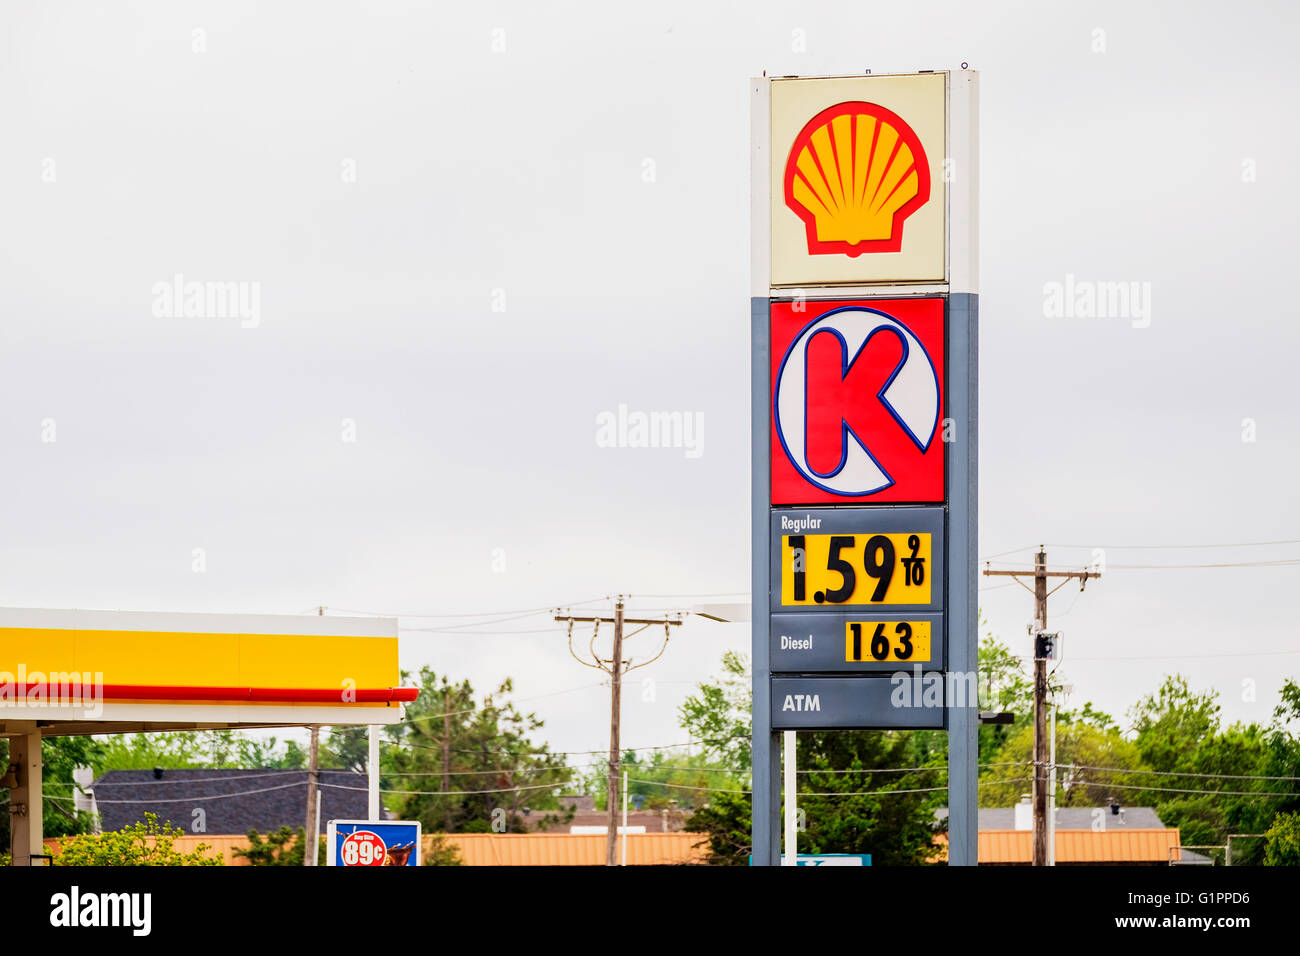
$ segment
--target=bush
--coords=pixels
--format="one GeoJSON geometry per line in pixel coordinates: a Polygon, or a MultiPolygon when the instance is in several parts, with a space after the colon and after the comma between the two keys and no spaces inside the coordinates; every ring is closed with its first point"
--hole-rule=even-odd
{"type": "Polygon", "coordinates": [[[1300,866],[1300,813],[1280,813],[1276,818],[1268,831],[1264,854],[1265,866],[1300,866]]]}
{"type": "Polygon", "coordinates": [[[424,850],[422,865],[427,866],[459,866],[464,865],[458,846],[453,842],[449,841],[445,834],[433,834],[424,850]]]}
{"type": "MultiPolygon", "coordinates": [[[[251,866],[300,866],[304,865],[306,840],[304,827],[292,828],[286,825],[267,834],[265,839],[255,830],[248,831],[249,847],[231,849],[234,856],[246,859],[251,866]]],[[[326,862],[324,837],[318,841],[317,864],[323,866],[326,862]]]]}
{"type": "Polygon", "coordinates": [[[211,849],[210,845],[201,843],[190,853],[182,853],[174,847],[175,839],[186,835],[183,831],[165,822],[160,828],[156,814],[146,813],[144,822],[137,822],[121,829],[100,834],[81,834],[72,836],[63,842],[52,863],[58,866],[221,866],[225,862],[220,856],[206,857],[205,852],[211,849]]]}

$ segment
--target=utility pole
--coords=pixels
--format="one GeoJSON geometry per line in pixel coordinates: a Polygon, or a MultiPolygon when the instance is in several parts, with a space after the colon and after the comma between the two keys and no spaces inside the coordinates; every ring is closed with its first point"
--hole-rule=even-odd
{"type": "Polygon", "coordinates": [[[576,616],[556,610],[555,621],[569,624],[569,651],[579,663],[601,670],[611,676],[611,709],[607,788],[607,821],[606,866],[617,866],[618,807],[620,790],[621,754],[620,746],[621,688],[623,676],[629,671],[646,666],[659,658],[666,648],[671,627],[682,625],[682,618],[641,619],[625,617],[625,597],[620,595],[616,597],[614,616],[576,616]],[[653,625],[663,625],[665,634],[663,644],[657,653],[647,661],[633,665],[630,658],[625,662],[623,656],[624,627],[627,623],[643,625],[629,637],[653,625]],[[574,623],[593,623],[595,627],[589,647],[592,663],[574,653],[572,643],[574,623]],[[595,643],[601,623],[612,623],[614,627],[612,655],[609,659],[600,658],[595,649],[595,643]]]}
{"type": "Polygon", "coordinates": [[[1046,842],[1047,866],[1056,866],[1055,836],[1056,830],[1055,818],[1057,781],[1056,776],[1056,719],[1059,706],[1053,699],[1050,726],[1050,754],[1049,758],[1050,774],[1048,785],[1047,829],[1046,842]]]}
{"type": "MultiPolygon", "coordinates": [[[[1032,805],[1033,809],[1033,866],[1048,866],[1047,802],[1049,766],[1054,757],[1050,758],[1046,708],[1048,692],[1047,679],[1047,662],[1053,653],[1055,635],[1047,633],[1047,598],[1071,579],[1080,580],[1080,590],[1085,589],[1087,579],[1101,577],[1100,571],[1047,571],[1045,549],[1041,544],[1032,570],[993,570],[987,567],[983,573],[987,576],[1009,576],[1028,589],[1019,576],[1033,574],[1034,580],[1035,620],[1031,627],[1034,640],[1034,732],[1032,805]],[[1063,578],[1062,582],[1049,591],[1046,586],[1049,577],[1063,578]]],[[[1054,776],[1055,768],[1051,767],[1050,772],[1054,776]]]]}
{"type": "Polygon", "coordinates": [[[305,840],[307,845],[304,857],[304,866],[316,866],[316,845],[312,837],[319,830],[318,811],[318,761],[319,725],[310,725],[310,743],[309,766],[307,784],[307,822],[305,840]]]}
{"type": "MultiPolygon", "coordinates": [[[[316,866],[316,844],[313,837],[319,828],[317,795],[318,787],[319,725],[311,725],[309,740],[309,767],[307,781],[307,814],[305,840],[307,847],[304,857],[304,866],[316,866]]],[[[325,606],[318,606],[318,616],[324,616],[325,606]]]]}
{"type": "MultiPolygon", "coordinates": [[[[442,747],[443,762],[442,786],[443,794],[451,793],[450,783],[450,686],[444,679],[444,705],[442,747]]],[[[445,833],[452,833],[452,806],[449,798],[443,797],[446,803],[445,818],[445,833]]]]}
{"type": "Polygon", "coordinates": [[[614,619],[614,635],[611,668],[611,691],[610,746],[607,785],[607,866],[615,866],[615,852],[617,832],[617,811],[621,768],[621,741],[620,737],[621,691],[623,668],[622,649],[625,605],[621,597],[616,601],[614,619]]]}

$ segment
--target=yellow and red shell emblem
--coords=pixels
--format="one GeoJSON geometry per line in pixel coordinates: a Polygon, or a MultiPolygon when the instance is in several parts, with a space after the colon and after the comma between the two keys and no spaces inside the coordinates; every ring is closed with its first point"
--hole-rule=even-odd
{"type": "Polygon", "coordinates": [[[809,254],[845,254],[853,258],[868,252],[897,252],[901,249],[904,221],[930,198],[930,167],[918,136],[895,112],[868,102],[846,102],[831,107],[813,117],[795,139],[786,166],[784,181],[785,203],[805,222],[809,254]]]}

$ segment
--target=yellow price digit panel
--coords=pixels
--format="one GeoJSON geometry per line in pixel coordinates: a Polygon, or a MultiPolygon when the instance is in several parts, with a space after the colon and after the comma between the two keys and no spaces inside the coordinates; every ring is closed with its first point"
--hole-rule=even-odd
{"type": "Polygon", "coordinates": [[[926,605],[931,603],[932,534],[928,533],[875,533],[871,534],[811,534],[782,536],[781,575],[781,605],[786,606],[863,605],[926,605]]]}
{"type": "Polygon", "coordinates": [[[891,621],[887,622],[851,621],[846,623],[845,648],[845,662],[879,661],[884,662],[931,662],[931,626],[929,621],[891,621]]]}

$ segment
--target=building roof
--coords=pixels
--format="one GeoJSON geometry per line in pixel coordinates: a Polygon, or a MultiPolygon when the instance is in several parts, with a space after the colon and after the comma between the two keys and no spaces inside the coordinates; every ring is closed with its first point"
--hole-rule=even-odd
{"type": "MultiPolygon", "coordinates": [[[[298,827],[306,824],[307,770],[228,769],[166,769],[158,779],[153,770],[110,770],[93,782],[92,789],[104,830],[116,830],[143,819],[146,812],[157,814],[160,823],[169,822],[188,833],[243,834],[252,829],[265,833],[283,826],[298,827]],[[197,809],[202,809],[203,830],[195,830],[197,809]]],[[[322,803],[321,833],[330,819],[366,819],[368,807],[366,776],[349,771],[320,771],[318,775],[322,803]]]]}
{"type": "MultiPolygon", "coordinates": [[[[1106,830],[1161,829],[1166,827],[1152,807],[1122,807],[1119,815],[1111,814],[1109,807],[1059,807],[1056,811],[1056,830],[1093,830],[1095,826],[1106,830]]],[[[1000,808],[979,808],[978,813],[978,830],[1015,830],[1015,807],[1000,808]]],[[[936,813],[936,818],[942,820],[948,817],[948,808],[940,808],[936,813]]]]}
{"type": "MultiPolygon", "coordinates": [[[[1163,829],[1165,826],[1152,807],[1123,807],[1118,815],[1110,813],[1109,808],[1075,807],[1058,807],[1056,811],[1056,827],[1058,831],[1066,830],[1121,829],[1163,829]]],[[[979,829],[1000,830],[1015,830],[1014,808],[981,808],[979,812],[979,829]]]]}

